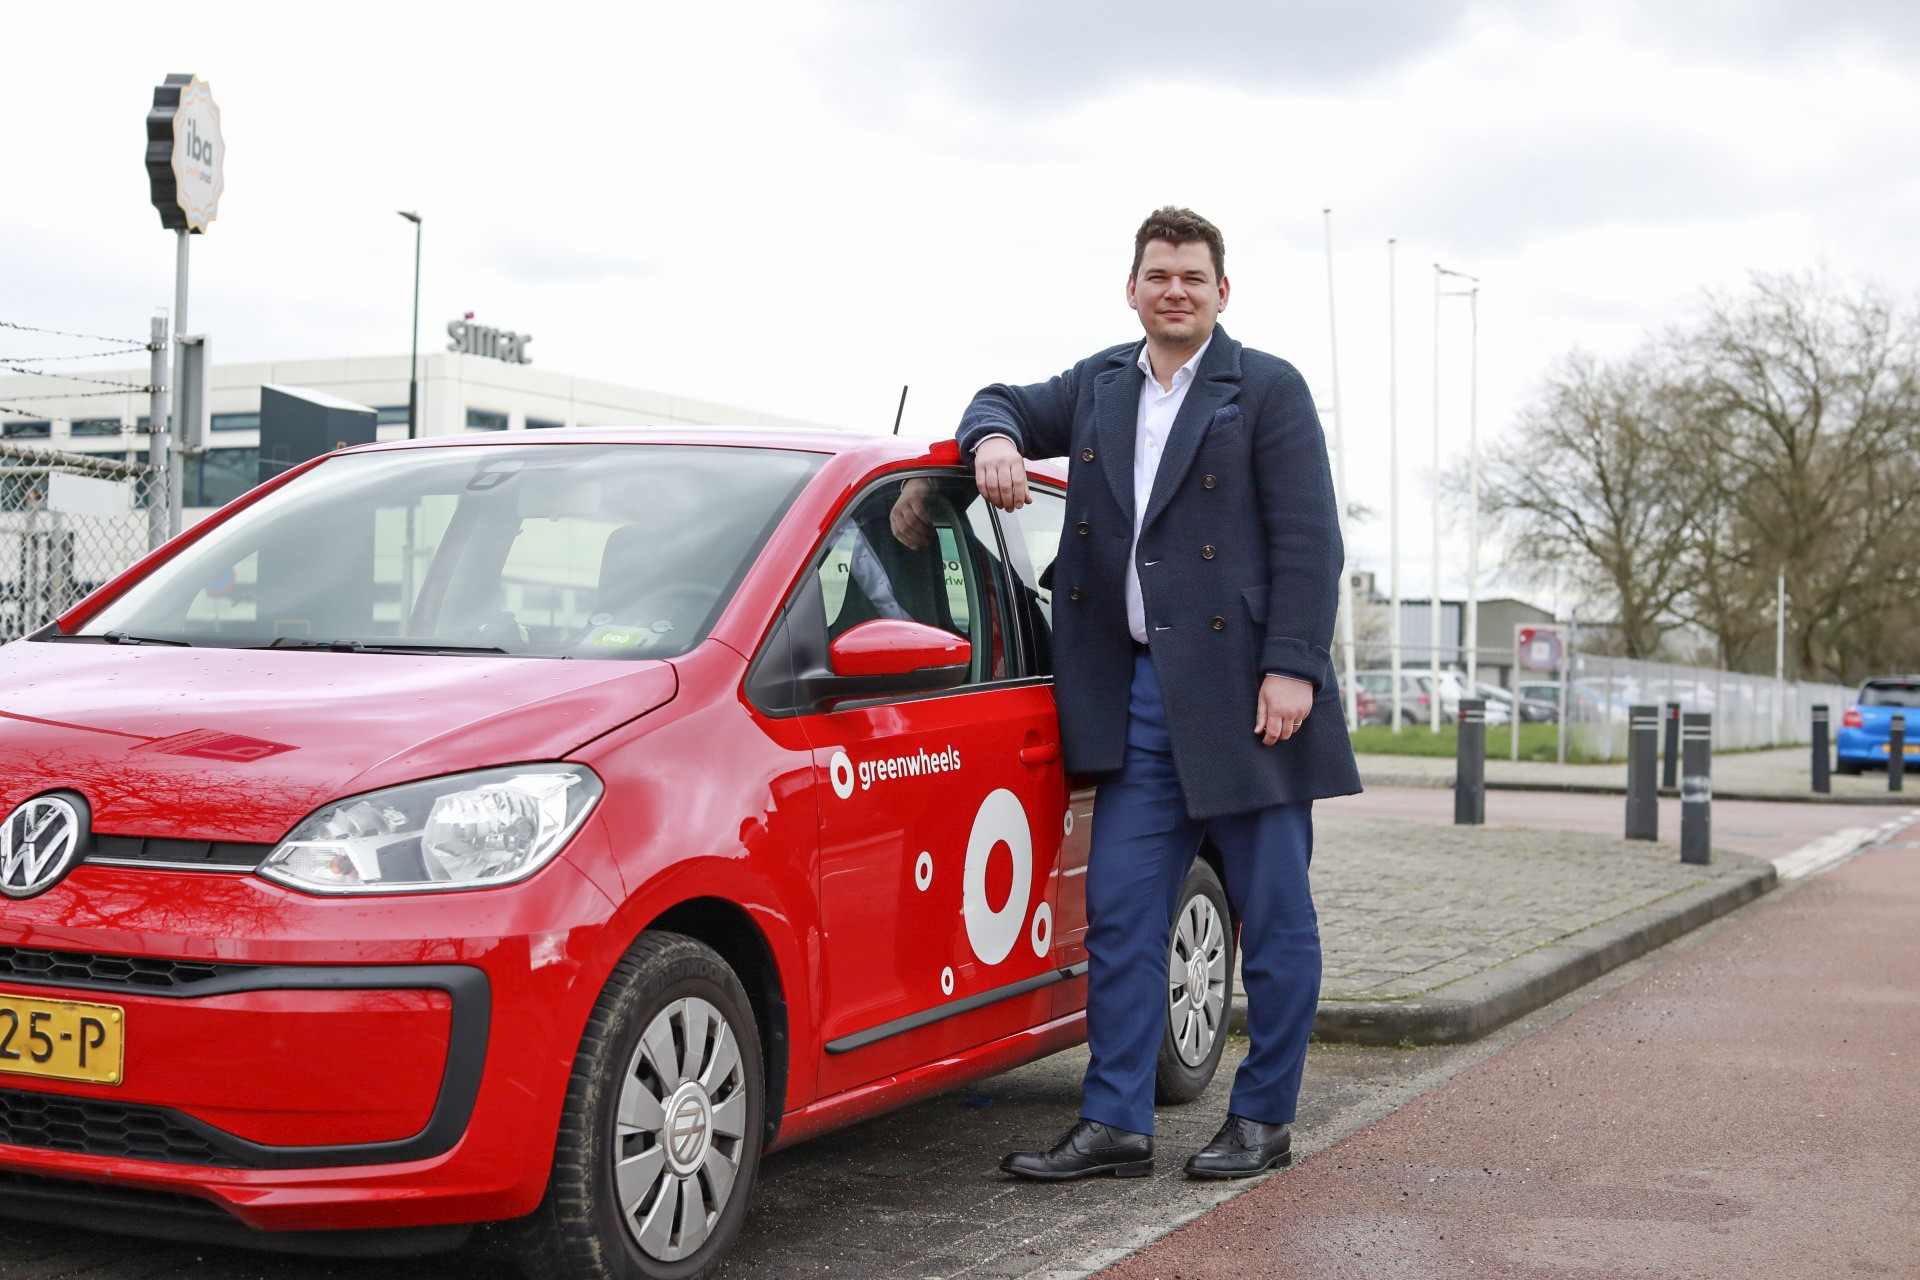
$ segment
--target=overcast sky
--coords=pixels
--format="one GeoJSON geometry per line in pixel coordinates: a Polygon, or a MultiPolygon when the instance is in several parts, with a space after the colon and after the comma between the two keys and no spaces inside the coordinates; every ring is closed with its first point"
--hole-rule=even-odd
{"type": "MultiPolygon", "coordinates": [[[[6,17],[14,163],[0,208],[0,321],[136,336],[172,294],[173,244],[150,204],[141,158],[150,93],[167,72],[192,71],[211,83],[230,150],[218,222],[194,242],[191,328],[212,333],[218,360],[355,356],[407,350],[413,239],[396,208],[426,215],[421,344],[432,350],[459,313],[532,334],[541,367],[884,433],[909,382],[904,434],[944,435],[983,382],[1038,380],[1139,329],[1122,296],[1133,228],[1155,205],[1187,204],[1224,228],[1234,295],[1223,322],[1236,338],[1294,361],[1326,407],[1333,404],[1322,208],[1331,207],[1350,494],[1379,514],[1355,528],[1357,562],[1387,577],[1388,237],[1398,237],[1403,590],[1429,591],[1434,261],[1480,276],[1480,430],[1497,437],[1551,358],[1576,346],[1613,354],[1687,313],[1704,288],[1739,288],[1750,271],[1825,267],[1910,295],[1920,283],[1920,6],[1909,0],[1349,0],[1308,3],[1016,0],[664,4],[10,5],[6,17]]],[[[1449,466],[1467,447],[1466,303],[1445,302],[1440,434],[1449,466]]],[[[1465,519],[1447,512],[1442,590],[1464,589],[1465,519]]],[[[1509,589],[1491,554],[1483,590],[1509,589]]]]}

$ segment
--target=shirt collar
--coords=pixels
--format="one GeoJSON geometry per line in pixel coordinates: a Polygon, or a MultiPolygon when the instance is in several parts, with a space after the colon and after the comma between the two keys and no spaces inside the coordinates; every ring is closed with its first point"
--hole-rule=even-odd
{"type": "MultiPolygon", "coordinates": [[[[1168,390],[1178,389],[1193,379],[1197,371],[1197,366],[1210,346],[1214,335],[1210,334],[1206,342],[1174,374],[1168,390]]],[[[1136,363],[1148,379],[1158,384],[1154,376],[1148,344],[1143,341],[1137,359],[1136,363]]]]}

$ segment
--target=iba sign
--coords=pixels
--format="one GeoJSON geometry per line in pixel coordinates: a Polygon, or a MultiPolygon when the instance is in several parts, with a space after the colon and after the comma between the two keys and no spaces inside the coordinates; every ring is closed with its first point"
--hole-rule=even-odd
{"type": "Polygon", "coordinates": [[[151,198],[167,230],[201,232],[215,219],[224,181],[225,146],[220,124],[220,113],[205,82],[190,74],[173,74],[155,89],[153,104],[147,116],[147,144],[145,160],[150,182],[151,198]]]}

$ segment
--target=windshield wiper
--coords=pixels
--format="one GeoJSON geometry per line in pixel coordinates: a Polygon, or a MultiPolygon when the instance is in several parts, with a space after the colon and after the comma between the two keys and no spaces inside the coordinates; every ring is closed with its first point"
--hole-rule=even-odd
{"type": "Polygon", "coordinates": [[[64,634],[57,632],[42,638],[47,640],[117,644],[150,644],[177,647],[192,647],[190,642],[179,639],[138,635],[116,630],[100,633],[84,633],[64,634]]]}
{"type": "Polygon", "coordinates": [[[334,652],[383,653],[507,654],[506,650],[496,646],[476,646],[436,642],[422,643],[389,642],[383,641],[368,642],[346,639],[320,639],[284,636],[275,638],[266,648],[320,649],[334,652]]]}

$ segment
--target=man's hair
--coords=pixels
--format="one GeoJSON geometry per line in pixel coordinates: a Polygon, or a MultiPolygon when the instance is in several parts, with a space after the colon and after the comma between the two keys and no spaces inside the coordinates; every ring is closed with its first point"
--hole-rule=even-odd
{"type": "Polygon", "coordinates": [[[1173,206],[1165,206],[1155,211],[1142,223],[1135,236],[1135,250],[1130,275],[1137,275],[1147,244],[1153,240],[1161,240],[1176,246],[1196,242],[1205,242],[1209,248],[1217,280],[1224,278],[1224,240],[1218,227],[1191,210],[1173,206]]]}

